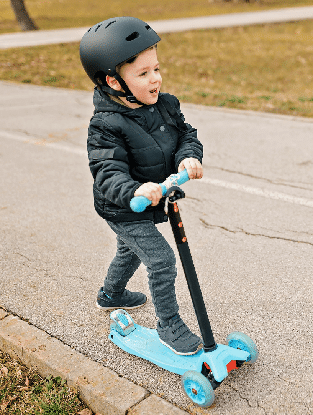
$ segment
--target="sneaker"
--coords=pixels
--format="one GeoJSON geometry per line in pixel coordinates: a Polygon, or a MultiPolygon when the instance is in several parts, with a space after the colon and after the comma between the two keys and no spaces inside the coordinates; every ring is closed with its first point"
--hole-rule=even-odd
{"type": "Polygon", "coordinates": [[[112,310],[121,308],[124,309],[133,309],[144,305],[147,301],[147,297],[143,294],[139,292],[131,292],[125,289],[123,293],[118,296],[110,297],[104,293],[102,287],[98,293],[97,300],[97,304],[96,302],[97,307],[103,310],[112,310]]]}
{"type": "Polygon", "coordinates": [[[202,342],[200,338],[194,334],[193,334],[180,317],[178,314],[169,320],[169,324],[162,328],[159,321],[157,325],[157,330],[161,343],[165,345],[175,353],[179,355],[191,355],[197,353],[200,348],[200,344],[202,348],[202,342]]]}

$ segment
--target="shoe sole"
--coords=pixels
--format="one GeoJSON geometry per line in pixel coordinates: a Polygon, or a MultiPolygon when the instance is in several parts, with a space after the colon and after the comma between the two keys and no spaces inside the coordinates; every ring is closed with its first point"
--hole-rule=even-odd
{"type": "Polygon", "coordinates": [[[134,306],[118,306],[104,307],[100,306],[96,301],[96,305],[98,309],[105,311],[110,311],[118,309],[135,309],[141,307],[146,304],[146,302],[142,304],[134,306]]]}
{"type": "Polygon", "coordinates": [[[184,352],[179,352],[177,351],[166,343],[160,338],[159,337],[160,342],[175,353],[175,354],[180,355],[185,355],[187,356],[196,354],[200,350],[203,348],[203,344],[202,343],[198,346],[196,350],[192,352],[182,353],[184,352]]]}

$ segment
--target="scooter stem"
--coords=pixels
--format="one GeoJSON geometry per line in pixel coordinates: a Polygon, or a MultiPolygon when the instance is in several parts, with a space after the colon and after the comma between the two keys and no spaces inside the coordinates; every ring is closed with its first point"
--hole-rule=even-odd
{"type": "Polygon", "coordinates": [[[209,352],[215,350],[217,346],[214,339],[203,298],[198,279],[187,240],[178,207],[176,202],[168,204],[168,214],[175,240],[179,253],[182,264],[195,311],[202,337],[204,346],[204,351],[209,352]]]}

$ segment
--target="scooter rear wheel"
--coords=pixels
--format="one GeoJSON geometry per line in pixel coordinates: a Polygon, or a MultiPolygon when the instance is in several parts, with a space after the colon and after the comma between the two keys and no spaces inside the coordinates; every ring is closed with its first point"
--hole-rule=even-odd
{"type": "Polygon", "coordinates": [[[214,391],[212,386],[209,380],[202,374],[192,370],[188,370],[190,371],[185,372],[181,380],[184,391],[187,397],[192,400],[192,402],[201,407],[208,407],[212,405],[214,401],[215,397],[214,391]]]}
{"type": "Polygon", "coordinates": [[[257,347],[253,340],[248,336],[243,333],[239,332],[232,332],[232,333],[228,335],[227,339],[228,346],[234,348],[246,351],[250,354],[250,356],[247,360],[247,362],[252,363],[253,363],[257,360],[258,356],[258,352],[257,347]]]}

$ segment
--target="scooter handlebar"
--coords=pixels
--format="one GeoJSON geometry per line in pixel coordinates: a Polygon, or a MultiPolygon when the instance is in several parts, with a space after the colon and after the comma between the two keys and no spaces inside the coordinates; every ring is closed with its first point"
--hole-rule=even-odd
{"type": "MultiPolygon", "coordinates": [[[[166,193],[169,188],[176,185],[177,186],[183,184],[189,180],[189,177],[186,169],[181,172],[176,174],[174,174],[170,175],[163,183],[159,183],[162,189],[162,194],[164,197],[166,193]]],[[[142,212],[152,203],[149,199],[144,196],[136,196],[131,199],[130,204],[131,209],[135,212],[142,212]]]]}

